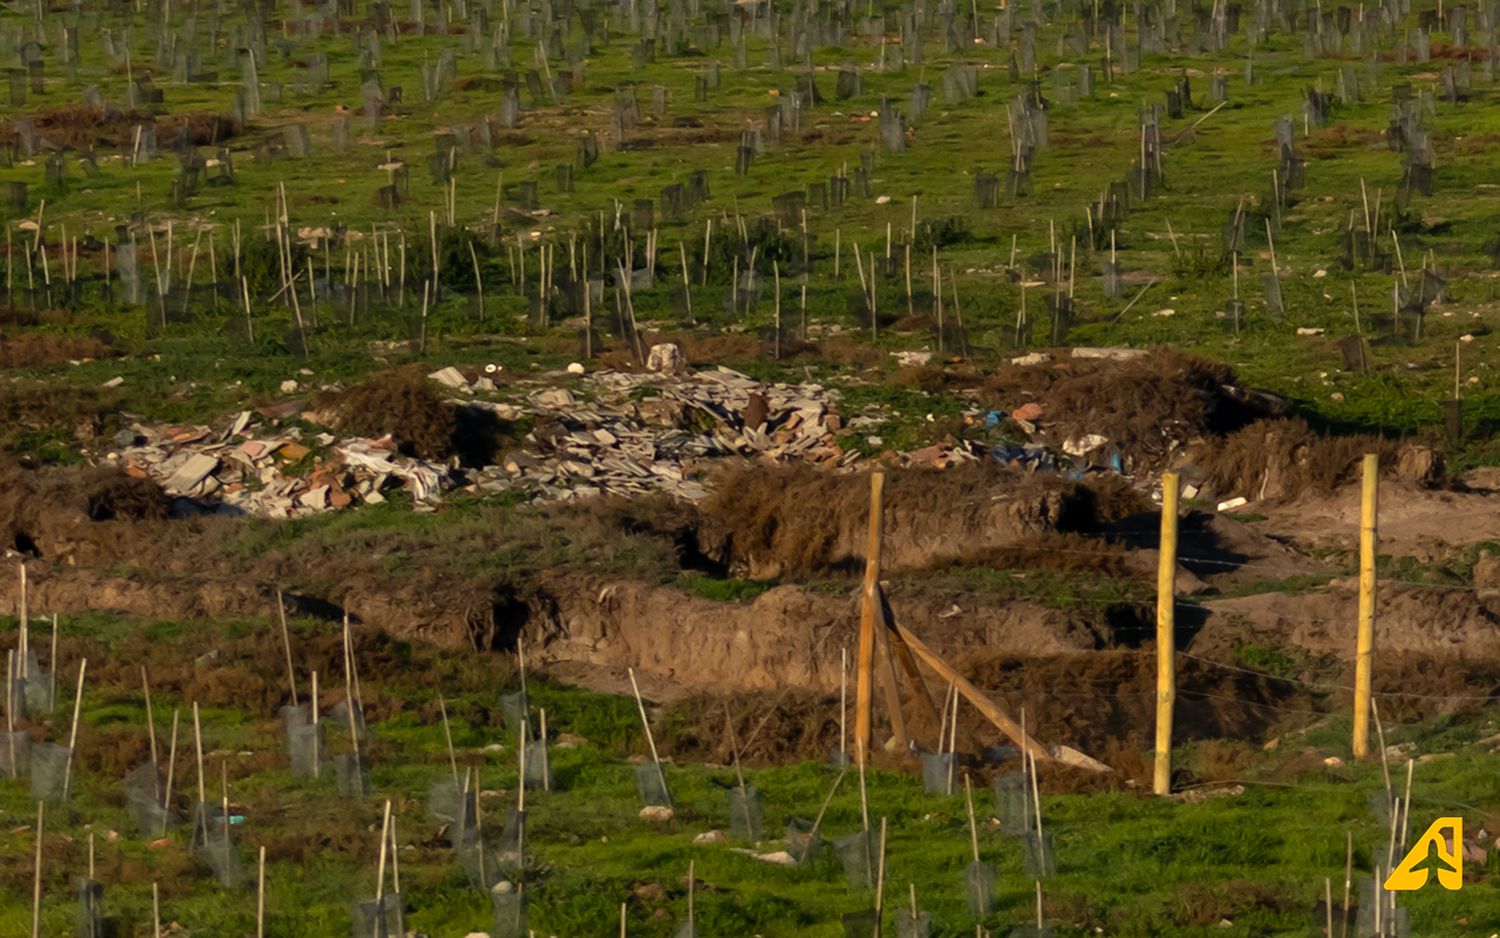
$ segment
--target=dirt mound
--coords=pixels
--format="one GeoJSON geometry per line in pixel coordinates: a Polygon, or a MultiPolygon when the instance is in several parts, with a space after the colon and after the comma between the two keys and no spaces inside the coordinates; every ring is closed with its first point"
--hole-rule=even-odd
{"type": "MultiPolygon", "coordinates": [[[[1293,594],[1276,592],[1204,602],[1209,617],[1189,648],[1197,653],[1223,661],[1246,644],[1269,648],[1296,648],[1316,654],[1348,656],[1352,647],[1353,625],[1357,620],[1357,584],[1352,577],[1317,590],[1293,594]]],[[[1375,646],[1381,653],[1419,655],[1433,661],[1500,662],[1500,600],[1470,590],[1395,584],[1385,580],[1377,585],[1375,646]]]]}
{"type": "Polygon", "coordinates": [[[48,333],[23,333],[15,335],[0,335],[0,368],[16,368],[33,367],[64,363],[69,361],[99,359],[110,357],[115,353],[110,345],[94,337],[61,336],[48,333]]]}
{"type": "Polygon", "coordinates": [[[1280,501],[1303,493],[1326,494],[1360,479],[1362,459],[1367,452],[1379,454],[1383,473],[1411,484],[1430,485],[1442,478],[1442,459],[1430,448],[1414,443],[1399,443],[1371,435],[1329,437],[1317,434],[1300,418],[1258,421],[1229,435],[1224,441],[1202,447],[1193,463],[1203,471],[1205,488],[1223,497],[1242,495],[1257,501],[1280,501]]]}
{"type": "Polygon", "coordinates": [[[152,481],[131,477],[111,467],[72,467],[41,472],[10,463],[0,466],[0,543],[23,554],[75,562],[97,562],[131,550],[127,545],[135,540],[134,522],[160,520],[171,514],[171,499],[152,481]]]}
{"type": "Polygon", "coordinates": [[[398,369],[342,391],[324,393],[314,399],[317,409],[332,412],[336,428],[346,432],[369,437],[391,436],[403,454],[426,459],[442,459],[450,455],[457,421],[453,407],[442,399],[435,388],[416,367],[398,369]]]}
{"type": "Polygon", "coordinates": [[[1105,462],[1111,452],[1120,453],[1126,472],[1139,474],[1164,468],[1179,447],[1199,437],[1230,433],[1267,414],[1268,405],[1234,388],[1235,373],[1228,366],[1166,349],[1158,349],[1148,354],[1120,359],[1069,358],[1055,364],[1003,366],[984,389],[984,400],[1009,411],[1027,402],[1040,403],[1043,413],[1036,423],[1052,443],[1105,462]]]}
{"type": "MultiPolygon", "coordinates": [[[[56,108],[40,108],[29,116],[39,137],[61,147],[87,151],[101,147],[114,148],[128,147],[133,145],[136,126],[152,123],[160,146],[167,147],[181,140],[193,146],[207,146],[229,139],[242,131],[242,126],[228,115],[199,112],[189,112],[158,117],[147,111],[90,108],[84,105],[72,105],[56,108]]],[[[0,141],[13,142],[18,139],[14,119],[0,123],[0,141]]]]}
{"type": "MultiPolygon", "coordinates": [[[[966,463],[943,470],[905,469],[886,472],[883,570],[894,573],[928,568],[941,562],[1051,532],[1089,529],[1107,519],[1144,507],[1144,502],[1113,481],[1095,488],[1053,476],[1023,474],[993,463],[966,463]]],[[[833,474],[800,464],[781,468],[752,467],[728,470],[703,505],[704,514],[727,529],[731,556],[753,579],[847,575],[863,570],[869,514],[869,477],[833,474]]]]}
{"type": "MultiPolygon", "coordinates": [[[[1003,658],[979,650],[953,663],[1015,717],[1024,706],[1029,726],[1041,740],[1068,744],[1103,760],[1115,753],[1116,768],[1127,775],[1133,768],[1125,754],[1149,750],[1154,743],[1156,661],[1154,652],[1098,652],[1090,655],[1046,658],[1003,658]]],[[[1178,662],[1174,742],[1220,738],[1259,740],[1271,737],[1287,726],[1315,719],[1322,708],[1322,696],[1274,677],[1245,673],[1190,659],[1178,662]]],[[[960,710],[959,732],[983,742],[998,739],[998,732],[965,705],[960,710]]]]}
{"type": "Polygon", "coordinates": [[[431,381],[416,366],[397,369],[346,390],[322,393],[314,401],[315,408],[329,415],[331,424],[344,432],[370,437],[390,436],[402,454],[438,462],[457,455],[465,466],[486,465],[509,439],[497,418],[488,409],[460,406],[443,399],[431,381]]]}
{"type": "MultiPolygon", "coordinates": [[[[1117,774],[1109,779],[1071,773],[1058,766],[1046,767],[1044,785],[1054,792],[1117,786],[1149,779],[1151,767],[1140,755],[1154,745],[1156,664],[1154,653],[1108,652],[1047,658],[1000,657],[978,649],[958,657],[954,663],[1014,719],[1025,711],[1029,730],[1046,743],[1071,745],[1110,764],[1117,774]]],[[[728,763],[731,758],[726,727],[731,721],[745,762],[764,764],[826,759],[839,743],[839,703],[837,694],[768,693],[692,696],[665,707],[660,729],[668,747],[679,756],[728,763]]],[[[1324,696],[1272,678],[1187,660],[1179,666],[1175,738],[1180,744],[1227,738],[1257,744],[1287,729],[1317,720],[1324,708],[1324,696]]],[[[959,708],[960,747],[969,753],[1011,744],[965,701],[959,708]]],[[[919,743],[932,744],[938,728],[922,722],[907,699],[909,728],[919,743]]],[[[883,739],[888,725],[877,697],[875,726],[877,739],[883,739]]],[[[929,690],[941,700],[943,685],[929,677],[929,690]]]]}

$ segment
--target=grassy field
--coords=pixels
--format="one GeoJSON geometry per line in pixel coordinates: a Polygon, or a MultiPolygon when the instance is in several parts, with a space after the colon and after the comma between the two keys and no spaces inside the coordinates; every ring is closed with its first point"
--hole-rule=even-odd
{"type": "MultiPolygon", "coordinates": [[[[870,458],[960,436],[969,396],[949,390],[941,370],[903,367],[890,353],[927,349],[976,386],[1012,356],[1056,346],[1172,346],[1233,366],[1242,384],[1281,395],[1320,432],[1430,438],[1455,472],[1500,463],[1494,162],[1496,84],[1483,76],[1489,39],[1468,10],[1469,49],[1457,49],[1455,10],[1432,28],[1432,60],[1402,50],[1439,3],[1422,0],[1389,24],[1371,7],[1366,49],[1307,55],[1301,27],[1254,36],[1247,6],[1223,51],[1189,51],[1197,7],[1026,3],[1007,44],[994,42],[999,6],[971,7],[980,35],[945,44],[937,4],[921,7],[923,63],[881,68],[909,44],[901,5],[818,7],[845,35],[809,52],[822,100],[737,174],[737,145],[809,75],[796,49],[806,13],[778,0],[774,39],[762,6],[694,12],[677,55],[659,35],[654,62],[636,62],[629,6],[555,4],[562,47],[584,47],[579,64],[543,46],[541,14],[507,3],[423,4],[425,28],[399,3],[400,28],[373,40],[374,4],[339,15],[300,4],[263,6],[251,36],[244,8],[86,3],[0,10],[0,58],[15,68],[36,39],[46,65],[43,91],[0,107],[0,144],[14,144],[27,119],[62,148],[63,180],[48,180],[49,149],[0,152],[0,184],[26,184],[25,204],[5,200],[5,302],[0,305],[0,447],[8,464],[96,462],[130,421],[224,424],[229,414],[402,367],[501,365],[503,375],[545,374],[586,358],[576,281],[601,278],[592,369],[637,366],[618,312],[627,302],[650,342],[669,338],[760,379],[825,383],[874,422],[838,442],[870,458]],[[1142,119],[1186,78],[1193,98],[1180,116],[1159,115],[1161,186],[1109,230],[1091,227],[1086,211],[1138,159],[1142,119]],[[979,172],[1005,175],[1015,137],[1014,102],[1035,89],[1047,100],[1048,145],[1034,152],[1029,192],[981,210],[973,197],[979,172]],[[1399,199],[1403,156],[1388,145],[1395,87],[1417,94],[1437,167],[1432,195],[1399,199]],[[164,135],[185,114],[235,131],[195,152],[233,158],[235,183],[173,198],[185,170],[164,135]],[[1067,42],[1101,14],[1136,44],[1143,10],[1166,17],[1173,50],[1106,77],[1101,31],[1078,53],[1067,42]],[[518,124],[461,153],[442,180],[427,169],[441,130],[494,118],[510,85],[524,104],[518,124]],[[1392,297],[1427,268],[1447,278],[1415,341],[1395,334],[1392,297]],[[870,191],[778,221],[772,199],[866,169],[870,191]],[[930,84],[933,103],[894,153],[879,143],[881,98],[906,111],[914,84],[930,84]],[[79,106],[89,88],[123,109],[129,81],[151,74],[165,102],[119,118],[79,106]],[[1276,125],[1287,118],[1307,181],[1278,202],[1276,125]],[[235,122],[239,47],[256,48],[262,112],[235,122]],[[708,197],[670,218],[660,192],[706,171],[708,197]],[[402,96],[367,122],[361,85],[373,70],[402,96]],[[530,69],[575,75],[563,100],[532,99],[530,69]],[[134,244],[145,303],[123,300],[118,253],[134,244]],[[1368,219],[1382,258],[1344,263],[1344,243],[1368,219]],[[977,68],[977,95],[945,101],[943,77],[964,63],[977,68]],[[1349,93],[1322,122],[1303,119],[1308,98],[1341,84],[1349,93]],[[136,124],[157,120],[162,154],[130,160],[136,124]],[[1026,22],[1037,21],[1034,74],[1011,74],[1026,22]],[[1370,338],[1370,369],[1346,370],[1340,338],[1370,338]],[[609,277],[650,265],[657,283],[624,296],[609,277]],[[427,101],[422,74],[451,53],[457,72],[427,101]],[[175,80],[172,41],[216,77],[175,80]],[[306,127],[310,156],[255,156],[306,127]],[[1243,251],[1227,251],[1220,229],[1241,209],[1248,220],[1243,251]],[[1462,395],[1463,432],[1443,437],[1443,403],[1462,395]],[[410,180],[397,206],[379,201],[398,161],[410,180]],[[641,118],[622,132],[613,127],[616,104],[633,93],[641,118]],[[1471,76],[1462,101],[1440,94],[1449,67],[1471,76]],[[1260,287],[1277,274],[1286,312],[1272,316],[1260,287]],[[745,21],[744,67],[735,67],[729,17],[745,21]],[[1113,250],[1124,284],[1108,298],[1101,273],[1113,250]],[[1065,331],[1047,303],[1069,293],[1076,312],[1065,331]],[[304,87],[315,57],[327,57],[327,82],[304,87]],[[862,79],[848,98],[834,92],[844,68],[862,79]],[[1081,65],[1094,69],[1093,96],[1075,94],[1081,65]],[[1242,323],[1223,314],[1236,288],[1247,307],[1242,323]],[[1226,103],[1208,102],[1213,75],[1227,76],[1226,103]],[[716,67],[721,81],[699,100],[695,85],[716,67]],[[64,62],[65,28],[77,31],[77,60],[64,62]],[[351,146],[334,147],[335,123],[348,118],[351,146]],[[548,248],[555,290],[538,296],[548,248]],[[508,65],[484,52],[503,31],[508,65]],[[538,208],[520,205],[519,185],[536,185],[538,208]],[[602,21],[590,40],[580,28],[585,8],[602,21]],[[654,205],[650,224],[631,219],[639,199],[654,205]]],[[[491,928],[487,896],[469,887],[426,803],[427,784],[450,773],[437,699],[444,693],[459,763],[479,771],[484,811],[497,828],[515,797],[518,766],[498,697],[519,687],[510,660],[361,634],[374,794],[354,799],[289,773],[277,712],[285,679],[274,634],[263,621],[160,621],[99,614],[65,620],[61,707],[28,731],[65,742],[74,668],[89,657],[74,799],[49,808],[42,848],[42,935],[68,932],[92,833],[106,910],[128,935],[150,935],[152,883],[175,934],[253,934],[254,891],[219,889],[191,856],[182,828],[159,842],[134,830],[118,781],[149,757],[139,666],[150,667],[157,739],[179,712],[178,809],[195,795],[189,709],[201,703],[208,795],[227,778],[240,862],[267,848],[267,935],[345,935],[353,900],[373,895],[383,803],[391,799],[409,928],[443,938],[491,928]]],[[[1194,740],[1175,754],[1188,790],[1168,801],[1119,783],[1099,794],[1043,772],[1044,811],[1058,870],[1042,882],[1044,915],[1056,935],[1175,936],[1320,934],[1325,878],[1341,905],[1349,836],[1357,888],[1385,858],[1382,765],[1349,762],[1347,702],[1273,712],[1278,740],[1194,740]]],[[[727,828],[730,769],[714,700],[652,707],[678,810],[669,823],[642,821],[629,761],[646,755],[633,700],[532,679],[532,704],[547,709],[558,789],[530,801],[530,924],[540,936],[616,935],[623,902],[631,935],[673,935],[686,917],[689,863],[702,935],[839,936],[842,916],[870,906],[830,855],[794,869],[761,862],[793,819],[810,821],[836,776],[827,765],[795,761],[746,768],[765,800],[765,843],[695,843],[698,834],[727,828]]],[[[562,568],[635,578],[698,600],[746,604],[778,584],[686,570],[660,531],[627,543],[518,504],[513,493],[416,514],[407,500],[294,522],[250,520],[211,545],[202,567],[230,579],[285,561],[319,595],[337,596],[354,558],[379,558],[389,586],[426,587],[410,564],[495,584],[562,568]]],[[[889,824],[888,910],[914,892],[941,936],[1016,934],[1035,919],[1035,887],[980,772],[978,851],[995,868],[996,910],[976,921],[962,897],[970,844],[962,799],[925,794],[909,766],[881,759],[868,778],[869,816],[889,824]]],[[[1461,813],[1472,831],[1500,829],[1498,730],[1482,708],[1422,698],[1387,728],[1397,786],[1416,757],[1412,826],[1461,813]]],[[[1140,577],[967,566],[921,577],[925,589],[995,606],[1024,601],[1096,626],[1121,607],[1143,616],[1152,590],[1140,577]]],[[[23,781],[0,779],[0,936],[29,933],[36,808],[23,781]]],[[[1468,862],[1468,886],[1403,896],[1414,936],[1493,936],[1500,925],[1493,859],[1468,862]]],[[[1468,590],[1481,546],[1382,557],[1382,577],[1468,590]]],[[[326,622],[296,620],[292,634],[334,702],[341,691],[338,640],[326,622]]],[[[1238,664],[1293,682],[1313,668],[1303,652],[1246,643],[1238,664]]],[[[1229,596],[1317,591],[1333,575],[1302,573],[1229,588],[1229,596]]],[[[847,776],[825,816],[830,838],[860,827],[860,796],[847,776]]],[[[828,736],[837,704],[820,699],[817,731],[828,736]]],[[[1329,567],[1349,573],[1353,556],[1329,551],[1329,567]]],[[[848,582],[801,584],[834,595],[848,582]]]]}
{"type": "MultiPolygon", "coordinates": [[[[15,243],[8,281],[19,291],[26,267],[20,219],[42,219],[53,281],[62,269],[62,234],[117,240],[114,225],[132,224],[147,294],[156,288],[150,250],[177,290],[163,309],[101,303],[102,247],[82,251],[79,293],[40,292],[20,302],[67,307],[49,328],[77,333],[106,329],[132,357],[124,400],[164,416],[221,407],[270,390],[303,367],[330,381],[377,366],[370,343],[410,340],[420,333],[421,282],[430,276],[429,215],[436,212],[444,259],[439,278],[454,289],[427,313],[426,363],[465,362],[467,339],[498,334],[528,339],[524,361],[546,366],[578,357],[577,321],[545,327],[532,316],[541,244],[563,265],[614,212],[701,168],[709,173],[711,198],[681,218],[655,220],[660,287],[632,296],[636,317],[650,328],[679,323],[679,242],[694,276],[694,318],[709,329],[767,331],[775,318],[768,285],[753,309],[730,311],[732,255],[757,247],[756,272],[769,282],[768,257],[781,259],[784,328],[800,327],[802,285],[810,326],[860,330],[867,322],[852,253],[882,255],[893,239],[896,262],[874,289],[886,326],[877,348],[931,345],[932,246],[944,275],[946,316],[954,316],[954,287],[969,346],[981,363],[1012,348],[1022,289],[1006,271],[1013,255],[1023,278],[1050,279],[1050,265],[1037,263],[1054,239],[1065,256],[1078,238],[1073,344],[1174,344],[1232,364],[1250,381],[1288,396],[1324,425],[1408,434],[1441,425],[1440,401],[1452,395],[1455,342],[1463,335],[1462,376],[1470,438],[1451,447],[1458,465],[1489,461],[1492,277],[1490,214],[1483,199],[1490,88],[1476,63],[1467,101],[1435,103],[1424,123],[1440,159],[1435,194],[1395,207],[1402,163],[1383,143],[1394,83],[1430,94],[1446,62],[1393,61],[1397,35],[1381,45],[1380,63],[1303,57],[1301,37],[1275,32],[1252,50],[1239,34],[1222,54],[1146,55],[1139,70],[1100,84],[1091,99],[1056,94],[1090,56],[1057,55],[1057,36],[1076,29],[1076,11],[1064,6],[1037,34],[1038,79],[1048,102],[1049,147],[1036,152],[1031,192],[988,211],[973,208],[973,172],[1003,172],[1010,141],[1006,108],[1028,85],[1007,74],[1012,50],[981,43],[950,53],[928,34],[923,65],[881,72],[879,42],[860,40],[813,54],[824,103],[806,111],[804,132],[768,149],[744,177],[732,172],[739,130],[796,87],[798,70],[770,70],[768,40],[750,37],[745,70],[732,69],[729,44],[635,68],[625,36],[594,41],[582,85],[559,103],[528,104],[519,129],[499,132],[495,149],[460,156],[453,219],[442,208],[446,188],[424,170],[435,129],[493,116],[508,72],[486,73],[465,37],[409,34],[380,46],[381,81],[404,87],[404,100],[359,134],[346,152],[327,143],[336,107],[358,108],[359,65],[346,36],[300,36],[294,28],[258,71],[285,91],[226,144],[236,153],[236,184],[169,205],[175,158],[128,166],[103,155],[99,177],[85,179],[71,163],[66,187],[48,192],[40,156],[0,171],[0,180],[30,183],[32,200],[11,218],[15,243]],[[1108,243],[1088,244],[1084,210],[1136,157],[1138,116],[1187,74],[1197,109],[1162,122],[1164,189],[1132,210],[1114,231],[1126,293],[1107,301],[1098,274],[1108,243]],[[1420,343],[1386,343],[1392,286],[1403,270],[1343,268],[1341,243],[1368,200],[1381,206],[1379,242],[1389,255],[1398,241],[1407,281],[1429,260],[1449,277],[1446,300],[1428,314],[1420,343]],[[761,226],[773,195],[800,190],[873,156],[872,195],[807,215],[809,269],[803,269],[799,232],[761,226]],[[368,302],[353,316],[333,290],[358,254],[368,273],[377,232],[409,243],[405,302],[368,302]],[[266,225],[284,192],[289,230],[346,226],[354,242],[297,242],[292,267],[314,269],[316,301],[302,281],[298,311],[277,294],[276,252],[266,225]],[[900,153],[879,152],[874,111],[885,94],[901,106],[918,80],[934,86],[934,102],[900,153]],[[1269,203],[1276,121],[1290,117],[1308,180],[1279,211],[1269,203]],[[1251,212],[1239,286],[1249,308],[1238,334],[1220,314],[1234,287],[1218,228],[1239,205],[1251,212]],[[1334,106],[1324,127],[1302,122],[1305,92],[1332,89],[1340,67],[1357,73],[1362,98],[1334,106]],[[313,156],[258,164],[248,157],[258,143],[298,122],[311,130],[313,156]],[[1376,340],[1371,374],[1344,373],[1334,339],[1354,333],[1356,290],[1363,331],[1376,340]],[[579,133],[599,134],[603,153],[568,194],[554,191],[553,168],[575,162],[579,133]],[[537,182],[545,214],[494,213],[493,194],[501,183],[537,182]],[[1258,282],[1270,263],[1264,217],[1276,218],[1275,251],[1287,315],[1268,317],[1258,282]],[[240,225],[256,340],[247,345],[239,293],[229,285],[234,225],[240,225]],[[392,211],[374,204],[390,157],[410,166],[410,200],[392,211]],[[957,61],[978,67],[980,96],[945,105],[939,77],[957,61]],[[433,103],[421,101],[420,69],[457,50],[458,75],[433,103]],[[616,95],[635,87],[644,117],[621,141],[608,136],[616,95]],[[328,86],[296,91],[300,65],[316,54],[328,56],[328,86]],[[693,80],[709,61],[721,63],[722,84],[704,101],[693,100],[693,80]],[[837,68],[859,68],[864,88],[846,101],[832,94],[837,68]],[[1228,74],[1228,103],[1210,114],[1207,85],[1215,71],[1228,74]],[[486,287],[484,312],[475,309],[470,244],[486,287]],[[713,259],[702,284],[704,227],[714,223],[713,259]],[[215,301],[201,293],[210,266],[226,284],[215,301]],[[900,256],[913,241],[911,311],[900,256]],[[652,87],[667,88],[667,115],[651,115],[652,87]],[[201,291],[190,300],[179,293],[190,266],[201,291]],[[299,313],[310,349],[289,333],[299,313]],[[515,263],[530,266],[523,298],[515,263]],[[1255,82],[1245,84],[1245,59],[1254,58],[1255,82]],[[738,246],[737,218],[752,236],[738,246]]],[[[87,84],[119,103],[127,75],[87,33],[73,77],[53,68],[45,92],[8,115],[74,104],[87,84]]],[[[216,81],[176,83],[159,73],[167,113],[229,114],[239,79],[222,68],[216,81]]],[[[1029,288],[1030,344],[1047,345],[1055,333],[1045,303],[1053,284],[1029,288]]],[[[37,377],[89,385],[120,372],[115,363],[40,371],[37,377]]],[[[130,32],[134,76],[156,67],[149,30],[130,32]]],[[[514,38],[510,58],[522,73],[533,60],[530,42],[514,38]]],[[[634,263],[643,267],[646,230],[632,232],[634,263]]],[[[403,360],[415,352],[399,346],[375,354],[403,360]]],[[[611,257],[624,244],[608,230],[611,257]]],[[[598,242],[588,265],[602,269],[598,242]]]]}
{"type": "MultiPolygon", "coordinates": [[[[1212,740],[1180,748],[1177,764],[1209,783],[1169,801],[1133,793],[1044,795],[1043,814],[1058,872],[1043,879],[1045,917],[1058,935],[1309,935],[1321,926],[1325,876],[1341,904],[1347,835],[1353,838],[1356,885],[1385,854],[1385,835],[1371,806],[1383,797],[1380,765],[1323,761],[1347,747],[1347,719],[1293,717],[1274,751],[1212,740]]],[[[228,781],[235,847],[246,871],[266,846],[267,935],[319,936],[347,933],[350,902],[373,894],[383,800],[392,802],[409,928],[434,936],[490,929],[484,894],[469,887],[439,827],[426,813],[428,782],[450,777],[436,694],[444,693],[460,771],[477,770],[487,822],[497,831],[518,785],[514,737],[501,727],[498,695],[518,690],[518,679],[505,660],[457,658],[383,639],[361,642],[358,655],[370,724],[371,797],[337,797],[331,781],[291,776],[277,717],[263,706],[204,705],[201,716],[209,800],[218,800],[221,769],[228,781]]],[[[672,761],[666,768],[678,814],[669,822],[642,821],[629,761],[646,753],[633,703],[532,680],[532,706],[547,710],[555,791],[528,796],[530,924],[540,935],[614,935],[623,903],[632,935],[671,935],[686,917],[687,865],[695,864],[695,917],[703,934],[840,935],[842,915],[870,906],[871,893],[850,888],[833,851],[803,867],[777,867],[747,855],[777,850],[786,824],[811,821],[837,775],[828,765],[749,766],[746,779],[763,794],[765,843],[695,843],[706,830],[729,831],[727,792],[736,782],[731,766],[672,761]]],[[[76,654],[88,654],[100,677],[86,685],[74,799],[48,808],[43,854],[43,934],[62,934],[75,914],[71,883],[86,870],[88,835],[93,834],[105,909],[130,934],[150,934],[152,882],[160,882],[163,922],[177,922],[190,934],[250,934],[254,926],[253,874],[241,890],[223,890],[188,853],[189,830],[143,838],[122,803],[119,778],[146,758],[146,727],[136,668],[150,664],[158,743],[165,749],[171,712],[182,714],[174,789],[190,800],[196,787],[189,698],[220,682],[220,699],[275,700],[285,677],[275,655],[252,653],[277,642],[267,623],[235,622],[215,627],[98,616],[64,623],[61,715],[37,721],[37,733],[55,741],[66,735],[76,654]]],[[[976,920],[962,898],[970,848],[963,798],[924,794],[919,779],[886,767],[868,775],[869,816],[888,825],[887,928],[912,887],[941,934],[1004,933],[1034,920],[1034,881],[1024,873],[1022,844],[999,830],[997,802],[983,785],[974,793],[980,855],[995,871],[996,910],[976,920]]],[[[1473,717],[1392,728],[1389,744],[1412,757],[1443,754],[1414,768],[1412,830],[1453,812],[1491,828],[1499,800],[1497,757],[1476,742],[1493,723],[1473,717]]],[[[1470,861],[1464,891],[1429,889],[1402,898],[1415,935],[1488,935],[1500,915],[1500,901],[1485,876],[1494,864],[1470,861]]],[[[5,934],[24,934],[29,926],[34,813],[24,782],[0,781],[5,934]]],[[[692,704],[651,708],[664,758],[701,731],[692,704]]],[[[830,840],[859,829],[861,803],[852,773],[833,797],[822,828],[830,840]]],[[[298,652],[335,638],[327,624],[293,620],[291,635],[298,652]]],[[[329,726],[329,749],[348,748],[337,726],[329,726]]],[[[324,678],[324,708],[343,693],[324,678]]],[[[1406,766],[1393,767],[1399,794],[1406,766]]]]}

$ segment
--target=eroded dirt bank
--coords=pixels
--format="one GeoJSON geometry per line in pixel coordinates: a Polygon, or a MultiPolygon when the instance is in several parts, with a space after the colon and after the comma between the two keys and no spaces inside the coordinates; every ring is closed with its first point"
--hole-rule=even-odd
{"type": "MultiPolygon", "coordinates": [[[[120,612],[150,620],[271,619],[278,588],[293,613],[338,622],[346,610],[364,642],[414,638],[440,649],[511,651],[523,635],[533,663],[564,679],[603,691],[625,691],[624,671],[636,669],[649,696],[667,702],[744,697],[782,726],[781,739],[751,748],[769,759],[782,749],[808,755],[835,742],[841,652],[854,647],[868,501],[868,477],[748,466],[722,478],[716,496],[696,505],[660,498],[529,508],[482,507],[417,522],[395,512],[371,522],[313,527],[191,514],[149,482],[102,470],[8,468],[0,502],[0,529],[13,562],[26,557],[33,613],[120,612]],[[716,592],[762,577],[781,581],[745,600],[716,592]]],[[[1046,738],[1120,761],[1146,745],[1152,696],[1156,513],[1148,493],[1107,475],[1069,482],[975,462],[943,471],[911,469],[888,474],[884,572],[893,614],[1013,712],[1023,707],[1046,738]]],[[[1180,716],[1186,737],[1258,739],[1342,705],[1356,601],[1338,553],[1354,546],[1354,526],[1318,515],[1306,526],[1251,523],[1196,509],[1183,516],[1179,571],[1180,716]],[[1241,667],[1258,649],[1277,653],[1277,668],[1241,667]]],[[[1449,698],[1423,706],[1459,706],[1500,689],[1500,601],[1475,581],[1447,588],[1391,581],[1380,588],[1377,641],[1389,664],[1379,677],[1394,709],[1417,701],[1411,688],[1448,689],[1449,698]]],[[[1480,493],[1407,487],[1392,524],[1440,515],[1460,539],[1480,493]]],[[[19,577],[0,575],[0,613],[19,609],[19,577]]],[[[970,713],[963,729],[987,745],[1000,741],[970,713]]],[[[248,690],[273,703],[276,682],[270,677],[248,690]]],[[[1276,518],[1294,511],[1295,498],[1268,507],[1276,518]]],[[[1344,506],[1349,496],[1339,489],[1318,504],[1344,506]]],[[[935,697],[946,685],[926,674],[935,697]]]]}

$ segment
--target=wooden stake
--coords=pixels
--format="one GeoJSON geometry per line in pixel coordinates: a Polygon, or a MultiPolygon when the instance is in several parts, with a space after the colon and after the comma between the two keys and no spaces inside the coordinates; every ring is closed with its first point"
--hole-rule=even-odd
{"type": "Polygon", "coordinates": [[[153,931],[153,938],[162,938],[160,915],[159,886],[157,882],[152,882],[152,909],[153,931]]]}
{"type": "Polygon", "coordinates": [[[877,612],[880,559],[882,540],[884,473],[878,470],[871,474],[870,512],[866,553],[866,567],[862,595],[857,668],[855,734],[856,759],[862,767],[868,758],[871,724],[871,691],[875,638],[875,623],[877,612]]]}
{"type": "Polygon", "coordinates": [[[264,938],[265,932],[265,869],[266,849],[264,845],[259,847],[258,858],[257,899],[257,927],[256,932],[257,938],[264,938]]]}
{"type": "Polygon", "coordinates": [[[33,886],[33,908],[31,934],[31,938],[40,938],[41,932],[40,926],[42,881],[41,871],[42,863],[42,843],[44,824],[44,804],[41,800],[37,802],[37,816],[33,886]]]}
{"type": "Polygon", "coordinates": [[[1352,748],[1355,758],[1364,758],[1368,756],[1376,587],[1377,498],[1378,492],[1379,457],[1372,453],[1364,456],[1360,530],[1360,563],[1354,711],[1352,748]]]}
{"type": "Polygon", "coordinates": [[[1162,475],[1162,499],[1157,586],[1157,686],[1155,756],[1153,780],[1154,794],[1161,795],[1171,794],[1171,756],[1175,699],[1175,577],[1178,523],[1179,476],[1177,472],[1167,472],[1162,475]]]}
{"type": "Polygon", "coordinates": [[[1053,757],[1044,750],[1038,742],[1031,738],[997,706],[959,672],[934,652],[912,632],[898,623],[893,623],[895,628],[907,644],[918,657],[943,678],[952,682],[957,690],[972,703],[979,712],[1015,743],[1039,761],[1050,761],[1053,757]]]}

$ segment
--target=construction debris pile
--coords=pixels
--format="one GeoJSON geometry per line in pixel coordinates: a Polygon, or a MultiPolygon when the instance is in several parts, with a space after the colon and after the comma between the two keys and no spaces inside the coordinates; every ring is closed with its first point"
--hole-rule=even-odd
{"type": "Polygon", "coordinates": [[[488,410],[508,426],[529,428],[517,445],[479,468],[430,461],[401,454],[392,438],[343,437],[307,428],[318,417],[300,400],[239,414],[225,427],[132,424],[116,436],[108,458],[133,476],[155,479],[168,493],[227,513],[287,518],[363,503],[378,504],[394,491],[407,491],[418,508],[429,507],[447,493],[464,490],[487,494],[518,489],[545,500],[663,492],[695,500],[708,494],[702,478],[710,461],[733,456],[808,462],[834,468],[851,465],[860,454],[840,448],[834,435],[845,427],[837,410],[838,393],[817,385],[766,384],[724,367],[695,372],[548,374],[499,388],[488,375],[470,381],[456,368],[444,368],[429,377],[459,395],[454,405],[488,410]]]}

